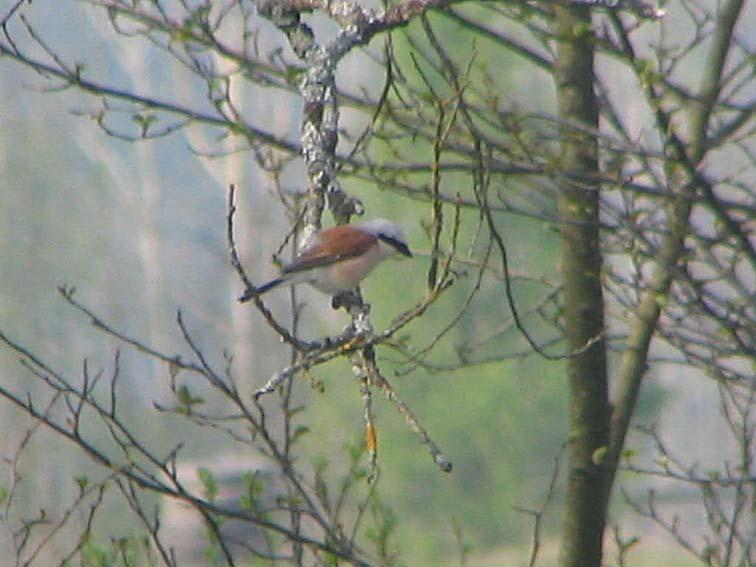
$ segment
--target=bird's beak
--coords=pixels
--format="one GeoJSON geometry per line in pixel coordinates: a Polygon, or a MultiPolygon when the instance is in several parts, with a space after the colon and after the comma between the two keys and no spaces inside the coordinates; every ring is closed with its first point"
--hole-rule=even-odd
{"type": "Polygon", "coordinates": [[[412,254],[407,245],[407,244],[399,240],[383,235],[378,235],[378,238],[386,243],[403,255],[408,257],[412,257],[412,254]]]}
{"type": "Polygon", "coordinates": [[[413,256],[410,250],[406,244],[402,243],[397,243],[396,246],[397,250],[402,254],[408,257],[412,257],[413,256]]]}

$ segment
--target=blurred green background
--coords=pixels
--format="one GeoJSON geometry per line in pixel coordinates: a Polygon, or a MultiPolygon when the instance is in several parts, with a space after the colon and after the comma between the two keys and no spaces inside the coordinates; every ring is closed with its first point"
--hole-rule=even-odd
{"type": "MultiPolygon", "coordinates": [[[[80,300],[124,332],[168,352],[188,352],[175,323],[176,309],[181,309],[192,333],[213,363],[221,364],[224,348],[235,356],[237,372],[250,392],[289,360],[287,351],[251,309],[235,302],[241,287],[229,265],[225,242],[226,185],[238,184],[240,246],[247,266],[259,282],[276,272],[269,258],[286,234],[286,221],[268,180],[243,153],[208,160],[189,150],[217,145],[217,131],[183,132],[158,141],[131,143],[106,136],[87,115],[93,103],[71,90],[58,94],[38,92],[39,79],[5,61],[1,65],[0,146],[0,329],[70,376],[78,376],[84,357],[95,367],[111,368],[116,346],[57,296],[56,285],[75,285],[80,300]]],[[[526,564],[533,520],[514,507],[538,508],[546,496],[555,461],[566,438],[566,386],[562,365],[531,356],[440,372],[415,367],[409,374],[391,350],[378,350],[385,374],[455,465],[452,475],[440,473],[393,406],[376,394],[381,475],[379,494],[399,519],[394,542],[405,565],[457,565],[460,545],[454,527],[461,528],[463,543],[470,546],[469,565],[526,564]]],[[[431,218],[430,206],[353,180],[345,180],[344,188],[364,201],[369,216],[389,216],[405,225],[415,258],[382,265],[363,287],[379,329],[423,296],[430,243],[422,227],[431,218]]],[[[325,393],[312,392],[302,379],[296,395],[308,408],[297,420],[311,429],[300,444],[301,462],[325,457],[336,478],[346,465],[346,445],[358,443],[364,433],[359,389],[346,362],[336,362],[313,372],[325,385],[325,393]]],[[[153,60],[139,45],[129,54],[113,48],[102,17],[59,15],[53,24],[50,8],[39,7],[48,32],[73,59],[91,54],[91,67],[119,83],[191,99],[202,94],[173,92],[184,71],[153,60]],[[82,39],[93,25],[101,34],[82,39]]],[[[218,433],[192,429],[175,417],[151,419],[153,402],[169,401],[167,368],[124,348],[121,408],[137,431],[157,447],[171,447],[179,440],[186,440],[185,459],[214,459],[239,449],[218,433]]],[[[92,471],[86,457],[49,434],[37,435],[21,461],[26,479],[16,503],[22,516],[44,505],[52,514],[61,512],[76,492],[75,476],[92,471]]],[[[557,280],[558,242],[553,227],[507,213],[497,217],[516,272],[557,280]]],[[[428,360],[440,365],[456,363],[456,349],[495,332],[510,317],[501,281],[487,275],[483,292],[428,360]]],[[[414,344],[422,346],[456,314],[474,283],[475,269],[459,267],[458,283],[409,330],[414,344]]],[[[633,557],[632,565],[689,565],[682,551],[656,534],[645,543],[645,527],[619,506],[614,517],[643,538],[633,557]]],[[[348,321],[342,313],[331,312],[327,298],[304,289],[303,334],[311,337],[337,333],[348,321]]],[[[1,454],[11,455],[31,423],[6,403],[0,404],[1,454]]],[[[0,350],[0,380],[18,390],[40,395],[11,352],[0,350]]],[[[558,495],[545,518],[544,559],[554,558],[561,514],[558,495]]],[[[523,349],[523,339],[511,331],[480,348],[480,358],[523,349]]],[[[643,392],[641,419],[651,419],[666,400],[663,386],[652,386],[643,392]]],[[[507,61],[499,80],[514,96],[533,89],[529,79],[516,86],[514,61],[507,61]]],[[[131,529],[114,504],[97,527],[103,534],[131,529]]],[[[475,249],[476,216],[464,211],[459,250],[475,249]]],[[[514,294],[525,307],[544,291],[532,282],[515,281],[514,294]]],[[[297,135],[298,112],[275,113],[276,128],[297,135]]],[[[268,114],[277,102],[250,96],[246,108],[256,116],[268,114]]],[[[672,430],[685,429],[686,399],[676,398],[678,413],[670,412],[672,430]]],[[[295,167],[282,178],[285,189],[301,189],[305,177],[295,167]]],[[[271,298],[275,311],[286,319],[286,293],[271,298]]],[[[193,384],[211,407],[224,407],[215,394],[193,384]]],[[[443,187],[450,194],[468,179],[447,177],[443,187]]],[[[368,82],[371,78],[347,65],[344,71],[368,82]]],[[[7,528],[0,545],[11,545],[7,528]]],[[[534,106],[549,102],[530,97],[534,106]]],[[[476,48],[485,59],[485,44],[476,48]]]]}

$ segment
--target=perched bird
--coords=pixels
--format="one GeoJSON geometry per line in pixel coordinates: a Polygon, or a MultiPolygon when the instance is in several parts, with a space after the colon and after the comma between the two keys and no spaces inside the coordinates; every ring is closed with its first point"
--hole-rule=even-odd
{"type": "Polygon", "coordinates": [[[376,218],[357,225],[342,225],[318,231],[293,262],[284,266],[279,277],[243,294],[238,301],[245,302],[282,284],[307,282],[322,292],[332,295],[336,295],[356,289],[359,283],[383,260],[397,253],[412,257],[402,229],[398,224],[381,218],[376,218]]]}

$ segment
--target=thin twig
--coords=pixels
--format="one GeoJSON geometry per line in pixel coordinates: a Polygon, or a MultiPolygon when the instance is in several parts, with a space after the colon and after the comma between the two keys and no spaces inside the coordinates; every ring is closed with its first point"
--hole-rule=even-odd
{"type": "Polygon", "coordinates": [[[310,344],[295,337],[282,325],[277,321],[269,309],[265,306],[251,281],[247,275],[240,261],[235,242],[233,228],[233,219],[236,209],[234,201],[235,191],[235,187],[232,183],[229,187],[228,197],[227,220],[227,241],[229,249],[231,264],[245,285],[246,290],[250,293],[249,297],[268,323],[284,341],[299,351],[306,352],[313,348],[310,344]]]}
{"type": "Polygon", "coordinates": [[[365,368],[368,374],[370,384],[380,389],[385,395],[397,408],[412,431],[416,433],[421,443],[428,451],[435,462],[443,472],[452,472],[453,463],[447,459],[419,422],[407,404],[401,400],[396,392],[391,385],[380,372],[375,362],[374,352],[371,346],[363,349],[365,360],[365,368]]]}

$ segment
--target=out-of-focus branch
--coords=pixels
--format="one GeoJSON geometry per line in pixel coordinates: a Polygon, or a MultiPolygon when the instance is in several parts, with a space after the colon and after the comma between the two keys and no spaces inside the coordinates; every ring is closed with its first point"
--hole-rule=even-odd
{"type": "Polygon", "coordinates": [[[557,486],[560,470],[561,455],[558,455],[554,460],[551,478],[546,495],[540,507],[533,509],[517,505],[513,507],[517,511],[528,515],[533,518],[533,530],[531,546],[531,550],[528,563],[528,567],[536,567],[539,553],[542,545],[542,532],[544,519],[547,511],[556,495],[557,486]]]}
{"type": "MultiPolygon", "coordinates": [[[[109,85],[85,78],[82,69],[70,67],[56,61],[51,64],[24,54],[7,43],[0,41],[0,56],[6,56],[38,72],[44,77],[61,80],[63,88],[74,87],[93,95],[107,97],[141,105],[146,108],[182,117],[195,122],[243,132],[249,137],[289,152],[295,153],[300,149],[296,144],[288,143],[280,137],[265,131],[251,124],[231,123],[222,116],[210,114],[168,101],[113,87],[109,85]]],[[[96,116],[97,120],[102,120],[102,116],[96,116]]]]}
{"type": "Polygon", "coordinates": [[[374,350],[370,347],[365,347],[362,351],[364,363],[364,367],[371,385],[382,390],[388,399],[395,404],[398,410],[412,431],[416,433],[422,445],[424,445],[435,462],[443,472],[451,472],[452,468],[452,462],[447,459],[419,422],[407,404],[403,402],[387,380],[381,374],[376,363],[374,350]]]}
{"type": "MultiPolygon", "coordinates": [[[[80,389],[26,348],[0,333],[0,341],[20,356],[28,370],[67,402],[68,419],[58,419],[51,414],[49,409],[38,409],[31,398],[26,400],[0,384],[0,395],[27,414],[76,446],[105,470],[111,471],[112,480],[121,479],[143,490],[184,502],[200,513],[217,528],[218,524],[213,518],[224,518],[240,520],[280,534],[288,540],[338,556],[355,565],[369,565],[356,556],[354,546],[341,538],[328,521],[324,519],[288,461],[279,461],[286,476],[297,488],[299,501],[305,504],[308,514],[328,535],[328,543],[306,536],[283,525],[251,512],[220,506],[189,491],[175,473],[175,451],[166,458],[152,451],[126,427],[118,415],[100,404],[93,391],[94,385],[85,379],[80,389]],[[83,409],[89,409],[100,420],[122,452],[123,458],[119,459],[96,446],[84,436],[80,424],[85,415],[83,409]]],[[[226,388],[215,372],[203,362],[199,365],[177,363],[179,369],[190,369],[204,376],[210,384],[218,388],[238,406],[249,423],[265,442],[272,455],[281,458],[276,445],[262,421],[255,418],[245,407],[235,390],[226,388]]],[[[169,356],[134,340],[124,339],[138,351],[163,361],[180,361],[179,356],[169,356]]],[[[98,318],[98,327],[114,337],[124,337],[98,318]]],[[[232,562],[231,551],[226,547],[223,551],[232,562]]],[[[61,526],[69,520],[67,515],[61,522],[61,526]]]]}
{"type": "MultiPolygon", "coordinates": [[[[672,161],[669,165],[669,181],[677,197],[668,213],[668,233],[662,242],[655,260],[655,268],[636,311],[637,315],[632,322],[626,348],[620,363],[610,439],[606,457],[610,463],[617,463],[637,400],[641,383],[647,367],[646,362],[651,341],[655,333],[664,302],[676,273],[676,267],[684,249],[684,239],[689,229],[689,219],[692,208],[690,197],[695,193],[697,186],[695,179],[683,178],[675,171],[677,162],[689,160],[695,168],[705,154],[706,142],[705,136],[713,106],[719,91],[717,85],[722,75],[728,48],[722,48],[723,43],[729,46],[728,40],[742,8],[742,0],[728,0],[721,12],[715,35],[717,39],[709,53],[701,89],[708,101],[707,105],[694,111],[693,122],[696,126],[689,144],[682,143],[670,118],[661,107],[653,87],[649,86],[646,90],[649,103],[655,110],[660,131],[667,133],[667,143],[672,161]]],[[[616,14],[613,18],[628,56],[633,58],[635,50],[623,26],[622,20],[616,14]]]]}

